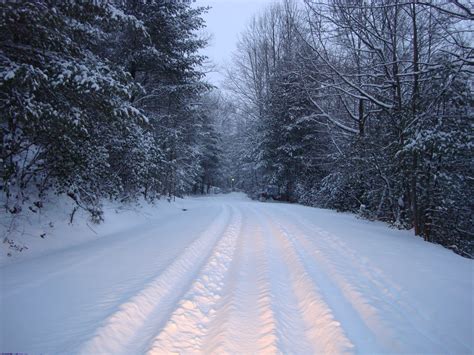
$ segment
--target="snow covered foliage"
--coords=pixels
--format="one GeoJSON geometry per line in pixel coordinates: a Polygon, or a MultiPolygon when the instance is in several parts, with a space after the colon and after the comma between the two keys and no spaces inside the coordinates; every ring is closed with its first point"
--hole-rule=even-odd
{"type": "Polygon", "coordinates": [[[238,106],[243,126],[239,133],[242,144],[241,163],[249,168],[239,184],[249,192],[258,192],[270,185],[278,187],[282,198],[307,204],[357,212],[367,218],[388,221],[400,227],[411,228],[426,240],[442,244],[465,256],[473,256],[473,148],[473,44],[472,11],[459,3],[406,1],[402,2],[385,1],[351,2],[335,0],[298,2],[288,0],[273,4],[253,21],[243,34],[234,62],[235,67],[229,74],[229,85],[240,101],[238,106]]]}
{"type": "Polygon", "coordinates": [[[122,64],[136,83],[145,90],[132,97],[132,102],[149,117],[150,131],[161,154],[162,165],[159,177],[160,192],[171,195],[182,194],[191,190],[199,179],[200,163],[198,141],[206,127],[202,122],[201,99],[209,88],[202,80],[204,74],[198,70],[205,58],[198,54],[198,50],[206,45],[206,41],[200,38],[195,32],[205,25],[200,15],[205,9],[189,7],[189,3],[181,1],[127,1],[122,3],[123,12],[134,16],[146,28],[146,36],[141,36],[142,31],[141,27],[131,26],[122,28],[119,34],[112,39],[116,44],[110,54],[112,60],[122,64]]]}
{"type": "Polygon", "coordinates": [[[204,24],[200,16],[204,9],[191,7],[188,2],[163,0],[149,1],[65,1],[42,0],[31,2],[6,1],[1,4],[0,102],[2,139],[1,160],[1,200],[6,213],[16,214],[28,206],[41,205],[42,197],[48,191],[69,196],[82,208],[88,210],[95,221],[102,220],[101,202],[104,198],[126,200],[134,199],[140,195],[151,200],[164,194],[173,195],[188,192],[197,181],[203,159],[196,159],[200,137],[208,133],[197,105],[208,88],[203,82],[199,66],[204,58],[196,53],[206,44],[196,33],[204,24]]]}

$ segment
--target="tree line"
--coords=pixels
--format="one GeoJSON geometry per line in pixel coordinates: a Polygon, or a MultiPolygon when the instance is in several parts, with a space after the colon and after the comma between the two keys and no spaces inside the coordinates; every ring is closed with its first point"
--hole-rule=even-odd
{"type": "Polygon", "coordinates": [[[4,214],[16,215],[26,208],[38,212],[51,193],[68,196],[78,208],[86,209],[95,221],[101,221],[103,199],[131,201],[141,197],[151,201],[157,198],[208,192],[211,185],[240,188],[254,195],[268,187],[276,186],[284,199],[309,205],[355,212],[367,218],[386,221],[400,228],[411,228],[425,240],[440,243],[465,256],[473,256],[474,211],[473,164],[473,8],[462,1],[382,0],[281,0],[253,19],[241,37],[226,82],[231,97],[223,98],[205,82],[203,65],[206,58],[200,54],[207,41],[198,34],[204,23],[202,15],[206,10],[183,0],[19,1],[8,0],[0,3],[0,124],[2,137],[0,194],[4,214]]]}
{"type": "Polygon", "coordinates": [[[130,201],[141,196],[150,201],[163,196],[173,196],[200,190],[203,185],[212,183],[217,162],[216,155],[219,139],[215,126],[215,105],[209,93],[211,88],[204,80],[203,63],[206,58],[199,53],[207,41],[198,34],[204,23],[202,17],[205,8],[193,7],[189,1],[151,0],[58,1],[54,0],[20,1],[7,0],[0,3],[0,123],[2,138],[0,174],[1,178],[0,194],[4,213],[16,215],[26,208],[36,211],[42,207],[46,196],[52,193],[71,197],[77,208],[86,209],[96,222],[102,220],[102,200],[107,199],[130,201]]]}
{"type": "Polygon", "coordinates": [[[283,198],[305,204],[355,212],[368,218],[386,221],[403,228],[414,228],[414,233],[429,241],[442,244],[465,256],[473,257],[474,209],[473,149],[473,27],[474,13],[471,5],[460,1],[380,0],[309,0],[299,1],[283,0],[270,6],[267,10],[253,19],[241,36],[233,67],[228,73],[227,85],[236,99],[235,109],[238,117],[238,129],[230,136],[235,142],[233,170],[240,188],[255,194],[270,185],[277,186],[283,198]]]}

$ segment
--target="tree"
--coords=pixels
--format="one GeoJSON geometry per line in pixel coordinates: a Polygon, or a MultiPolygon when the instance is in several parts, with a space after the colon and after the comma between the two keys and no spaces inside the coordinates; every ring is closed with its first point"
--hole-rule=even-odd
{"type": "Polygon", "coordinates": [[[2,3],[1,36],[0,107],[2,113],[1,196],[5,210],[14,214],[20,212],[23,205],[28,202],[31,208],[42,205],[42,199],[50,190],[58,194],[65,194],[75,201],[78,207],[88,210],[95,221],[101,221],[101,202],[104,198],[130,201],[142,196],[151,201],[163,194],[174,195],[190,192],[206,163],[200,150],[202,137],[215,134],[199,106],[209,86],[204,83],[200,66],[205,58],[197,52],[207,43],[195,33],[204,25],[201,15],[205,8],[192,8],[189,2],[156,0],[152,1],[100,1],[72,2],[43,0],[30,3],[11,1],[2,3]]]}
{"type": "Polygon", "coordinates": [[[130,95],[140,89],[129,81],[126,73],[99,56],[94,49],[100,46],[108,27],[130,19],[114,15],[115,8],[108,4],[39,1],[32,3],[8,2],[2,6],[2,74],[1,99],[3,143],[2,148],[2,176],[5,207],[11,211],[19,211],[22,203],[30,197],[33,188],[41,195],[48,187],[53,187],[56,192],[68,194],[81,206],[89,210],[95,219],[100,219],[99,199],[104,196],[117,196],[121,191],[121,185],[117,175],[108,168],[111,163],[110,158],[122,150],[124,141],[132,141],[129,133],[137,130],[148,121],[143,114],[130,104],[130,95]]]}
{"type": "Polygon", "coordinates": [[[473,59],[471,9],[460,2],[380,1],[305,0],[301,7],[287,0],[274,5],[256,19],[243,35],[230,80],[241,105],[237,108],[245,117],[241,135],[251,143],[242,146],[246,164],[258,175],[261,186],[274,183],[300,202],[359,213],[368,218],[384,220],[400,227],[411,228],[426,240],[444,244],[467,256],[472,255],[473,220],[468,211],[472,210],[471,162],[467,157],[472,154],[470,144],[472,125],[472,69],[473,59]]]}

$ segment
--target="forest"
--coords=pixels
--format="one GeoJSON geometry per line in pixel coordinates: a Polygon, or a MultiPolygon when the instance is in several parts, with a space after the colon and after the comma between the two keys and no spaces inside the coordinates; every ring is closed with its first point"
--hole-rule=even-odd
{"type": "Polygon", "coordinates": [[[474,84],[474,11],[469,2],[431,0],[279,0],[254,17],[241,35],[232,65],[227,70],[225,88],[218,89],[206,81],[206,58],[202,53],[209,39],[201,32],[205,27],[203,16],[207,9],[184,0],[6,1],[0,3],[0,122],[2,138],[0,174],[1,215],[13,218],[24,210],[38,211],[55,196],[66,196],[74,202],[71,223],[77,210],[87,210],[94,223],[103,221],[102,203],[108,199],[127,203],[143,198],[150,202],[159,199],[209,193],[211,187],[242,190],[254,198],[270,187],[275,188],[283,201],[356,213],[366,219],[385,221],[397,228],[410,229],[426,241],[441,244],[466,257],[474,257],[474,166],[473,162],[474,84]]]}

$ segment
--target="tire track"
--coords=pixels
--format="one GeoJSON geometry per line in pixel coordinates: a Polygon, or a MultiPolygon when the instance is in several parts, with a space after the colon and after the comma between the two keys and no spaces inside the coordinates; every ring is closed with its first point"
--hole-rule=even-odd
{"type": "Polygon", "coordinates": [[[281,339],[279,331],[282,327],[276,312],[275,301],[272,292],[273,283],[271,277],[271,263],[268,257],[269,246],[263,229],[260,223],[257,228],[255,247],[257,257],[258,293],[257,306],[259,310],[258,315],[258,321],[260,328],[258,332],[257,351],[260,353],[278,353],[281,349],[281,339]]]}
{"type": "Polygon", "coordinates": [[[287,325],[279,329],[282,333],[294,331],[286,346],[286,351],[301,353],[316,353],[333,354],[348,353],[353,351],[354,345],[347,337],[339,322],[335,319],[332,311],[321,295],[317,286],[309,274],[305,264],[295,245],[291,242],[278,226],[274,219],[268,213],[263,212],[266,227],[269,232],[266,237],[273,242],[274,246],[267,251],[274,257],[274,276],[279,278],[279,282],[274,283],[280,287],[274,292],[275,300],[283,301],[284,304],[280,303],[278,308],[283,308],[285,314],[281,316],[289,320],[287,325]]]}
{"type": "MultiPolygon", "coordinates": [[[[331,255],[333,260],[338,260],[338,268],[342,270],[346,269],[349,265],[356,271],[358,275],[363,275],[366,282],[359,286],[368,289],[375,290],[379,293],[373,303],[380,305],[386,314],[390,314],[392,319],[396,319],[401,325],[400,329],[404,329],[405,334],[410,334],[411,328],[415,329],[425,341],[425,344],[431,343],[433,345],[428,349],[422,351],[439,352],[447,353],[451,351],[440,340],[446,337],[443,331],[437,328],[435,324],[426,316],[419,311],[418,306],[418,301],[413,299],[407,295],[402,288],[391,280],[389,276],[376,266],[366,257],[356,252],[347,245],[340,237],[321,228],[305,218],[291,214],[299,224],[303,228],[307,231],[316,231],[319,237],[325,240],[326,244],[330,245],[333,252],[329,255],[329,253],[324,253],[328,256],[331,255]],[[345,259],[340,257],[345,255],[345,259]]],[[[463,344],[458,338],[456,341],[463,345],[465,353],[469,351],[469,344],[463,344]]],[[[352,274],[352,283],[358,282],[360,285],[360,278],[352,274]]],[[[314,239],[308,238],[310,242],[314,244],[314,239]]]]}
{"type": "Polygon", "coordinates": [[[222,292],[237,246],[237,242],[242,226],[242,217],[238,211],[236,215],[217,245],[199,275],[181,301],[179,305],[161,331],[154,339],[148,349],[147,354],[156,354],[174,352],[186,353],[203,351],[203,340],[214,317],[216,304],[222,299],[222,292]]]}
{"type": "MultiPolygon", "coordinates": [[[[357,345],[363,351],[370,350],[376,343],[379,351],[396,351],[401,352],[415,349],[421,352],[443,352],[448,350],[438,341],[418,327],[414,325],[402,305],[394,299],[387,284],[377,280],[356,258],[352,256],[353,252],[341,250],[340,244],[336,243],[328,234],[321,234],[321,229],[302,220],[295,216],[294,221],[298,221],[298,227],[286,217],[284,226],[279,222],[280,227],[290,238],[294,238],[300,249],[306,253],[316,261],[320,271],[324,271],[325,277],[320,274],[314,273],[326,285],[324,289],[330,293],[338,292],[345,300],[337,297],[339,305],[335,304],[335,308],[339,308],[348,302],[356,314],[352,313],[343,323],[348,326],[349,335],[360,329],[361,321],[374,336],[369,342],[363,342],[357,345]],[[399,323],[397,329],[399,333],[395,335],[393,325],[388,323],[385,319],[396,319],[399,323]],[[416,343],[407,343],[408,339],[413,339],[413,334],[418,334],[418,339],[425,339],[416,343]],[[316,230],[317,238],[308,237],[316,230]],[[400,337],[400,331],[407,335],[400,337]]],[[[356,339],[363,339],[362,333],[354,334],[356,339]]],[[[340,311],[339,314],[347,313],[347,308],[344,312],[340,311]]]]}
{"type": "Polygon", "coordinates": [[[242,227],[236,243],[236,249],[230,265],[226,284],[222,291],[222,296],[219,303],[212,309],[213,315],[208,325],[208,329],[203,341],[203,353],[223,353],[227,347],[226,343],[229,331],[233,330],[228,328],[231,321],[231,316],[237,311],[235,299],[235,291],[237,287],[237,283],[242,265],[244,241],[243,235],[248,229],[248,221],[244,213],[242,216],[242,227]]]}
{"type": "MultiPolygon", "coordinates": [[[[332,253],[328,252],[324,255],[332,256],[332,260],[338,260],[338,262],[331,261],[339,270],[344,270],[351,266],[357,274],[353,273],[347,274],[350,282],[358,285],[359,291],[372,296],[371,303],[380,308],[388,319],[396,319],[399,324],[399,330],[406,335],[401,341],[407,349],[419,348],[419,351],[449,353],[450,349],[445,347],[445,342],[440,340],[446,337],[443,331],[439,331],[434,323],[418,311],[417,302],[411,299],[404,293],[402,288],[390,280],[386,274],[369,261],[369,259],[357,253],[347,246],[341,238],[321,228],[304,218],[294,215],[295,219],[301,227],[307,231],[316,230],[319,237],[323,238],[328,246],[331,246],[332,253]],[[419,338],[424,339],[424,347],[420,348],[420,342],[408,344],[407,339],[414,333],[419,334],[419,338]],[[363,275],[363,283],[358,275],[363,275]],[[375,291],[376,295],[372,292],[365,292],[368,290],[375,291]],[[411,303],[402,300],[407,300],[411,303]]],[[[467,344],[463,345],[467,353],[469,348],[467,344]]],[[[307,239],[314,244],[314,238],[307,239]]]]}
{"type": "Polygon", "coordinates": [[[229,281],[226,285],[221,303],[217,306],[214,318],[210,324],[208,333],[204,342],[204,353],[271,353],[278,352],[278,341],[276,333],[277,327],[274,313],[272,308],[268,275],[269,270],[264,256],[265,243],[260,226],[250,214],[244,213],[245,224],[239,242],[239,246],[230,270],[229,281]]]}
{"type": "Polygon", "coordinates": [[[107,318],[103,324],[97,330],[95,335],[83,345],[80,352],[85,354],[98,353],[129,353],[131,348],[139,349],[149,336],[148,331],[165,322],[176,303],[186,291],[200,269],[210,255],[213,248],[228,225],[231,217],[229,207],[224,206],[223,210],[213,223],[163,272],[127,302],[122,304],[117,311],[107,318]]]}

